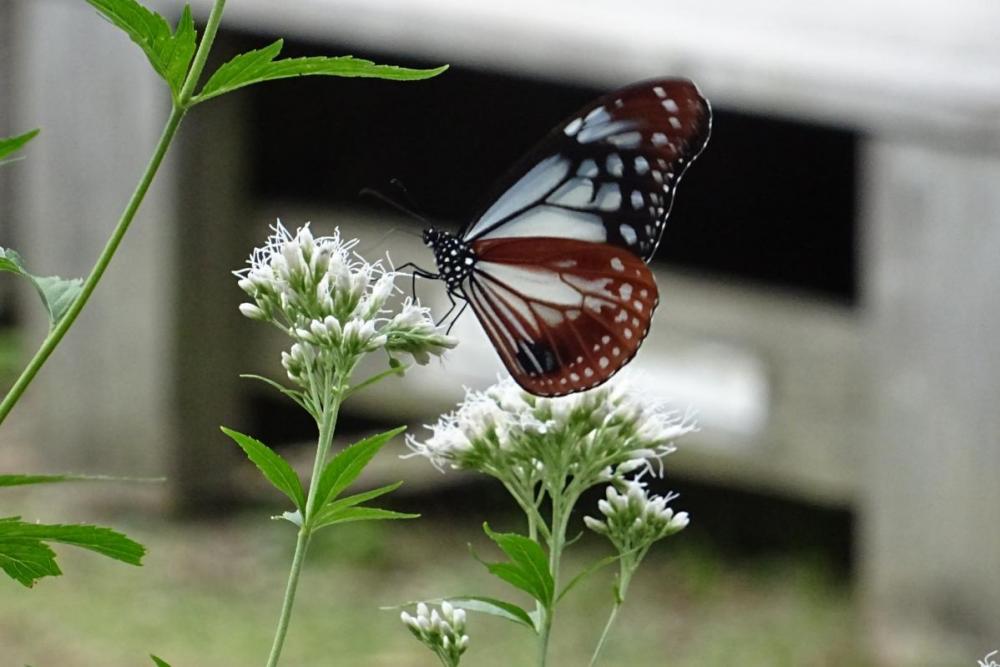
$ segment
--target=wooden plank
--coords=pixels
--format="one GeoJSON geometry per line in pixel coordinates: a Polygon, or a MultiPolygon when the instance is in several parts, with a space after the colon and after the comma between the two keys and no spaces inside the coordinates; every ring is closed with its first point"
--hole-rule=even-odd
{"type": "Polygon", "coordinates": [[[948,658],[969,662],[994,648],[1000,633],[1000,539],[996,512],[1000,506],[1000,337],[1000,260],[1000,159],[921,145],[871,140],[864,158],[866,323],[875,426],[873,445],[865,450],[860,501],[862,586],[877,645],[887,664],[945,664],[948,658]]]}
{"type": "MultiPolygon", "coordinates": [[[[44,126],[44,136],[33,144],[31,158],[18,166],[20,188],[16,213],[18,246],[36,273],[81,276],[90,269],[132,191],[160,133],[170,99],[135,45],[97,16],[87,4],[57,0],[26,0],[15,3],[18,91],[12,99],[17,126],[44,126]]],[[[163,405],[171,391],[170,338],[171,314],[165,298],[175,269],[171,258],[173,206],[171,169],[167,165],[152,188],[134,226],[91,303],[30,388],[15,412],[33,415],[34,428],[29,442],[45,465],[70,470],[147,474],[164,473],[172,428],[164,418],[163,405]]],[[[45,318],[29,289],[23,288],[22,312],[30,319],[23,336],[28,350],[44,336],[45,318]]]]}

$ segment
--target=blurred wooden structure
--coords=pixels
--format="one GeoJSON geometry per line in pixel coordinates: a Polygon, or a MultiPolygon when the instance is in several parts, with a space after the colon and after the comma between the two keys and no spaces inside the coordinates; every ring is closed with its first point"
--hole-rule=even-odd
{"type": "MultiPolygon", "coordinates": [[[[851,128],[861,134],[861,308],[853,309],[665,272],[660,277],[674,309],[643,352],[642,364],[675,395],[693,392],[707,402],[703,454],[677,458],[687,473],[853,508],[859,518],[860,584],[874,647],[887,664],[931,664],[979,658],[1000,642],[1000,483],[1000,298],[1000,4],[986,0],[954,0],[945,12],[928,0],[858,0],[821,4],[784,0],[651,2],[459,2],[455,0],[297,0],[240,0],[227,7],[226,26],[279,35],[366,45],[443,61],[609,86],[667,71],[696,78],[715,105],[851,128]]],[[[226,272],[239,265],[259,226],[235,223],[277,212],[287,219],[361,224],[343,213],[257,202],[248,196],[240,154],[251,138],[238,94],[206,105],[186,120],[179,141],[95,301],[27,396],[39,416],[38,446],[70,468],[114,461],[123,472],[173,472],[183,498],[211,500],[236,453],[217,442],[217,424],[240,422],[240,358],[274,346],[262,338],[241,344],[249,329],[235,314],[236,294],[226,272]]],[[[18,0],[0,9],[13,39],[13,100],[5,103],[16,127],[45,126],[45,135],[18,171],[17,241],[37,270],[81,275],[90,265],[158,134],[168,99],[131,43],[102,29],[85,4],[58,0],[18,0]]],[[[445,368],[422,371],[419,383],[441,391],[401,391],[400,417],[426,417],[458,399],[460,382],[481,386],[496,370],[470,317],[464,319],[463,347],[445,368]]],[[[203,16],[210,2],[194,1],[203,16]]]]}

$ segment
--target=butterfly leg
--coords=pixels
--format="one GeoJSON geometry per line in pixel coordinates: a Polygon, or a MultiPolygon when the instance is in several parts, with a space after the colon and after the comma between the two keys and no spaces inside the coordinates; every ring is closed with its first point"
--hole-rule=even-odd
{"type": "Polygon", "coordinates": [[[447,292],[447,296],[451,304],[449,310],[435,322],[435,326],[441,326],[442,323],[445,322],[458,305],[451,293],[447,292]]]}
{"type": "Polygon", "coordinates": [[[416,281],[417,277],[428,279],[440,279],[439,275],[423,269],[412,262],[405,263],[396,269],[397,272],[403,272],[407,269],[412,269],[411,278],[411,297],[416,300],[416,281]]]}
{"type": "Polygon", "coordinates": [[[446,331],[446,335],[450,335],[451,331],[466,309],[469,305],[469,301],[465,301],[459,311],[452,320],[448,327],[446,331]]]}

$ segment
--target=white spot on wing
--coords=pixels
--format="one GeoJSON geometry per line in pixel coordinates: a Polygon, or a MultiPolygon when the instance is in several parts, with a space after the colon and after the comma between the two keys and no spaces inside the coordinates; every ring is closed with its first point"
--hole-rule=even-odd
{"type": "Polygon", "coordinates": [[[609,136],[632,130],[635,126],[633,122],[623,120],[595,125],[587,125],[577,134],[577,140],[581,143],[589,143],[604,139],[609,136]]]}
{"type": "Polygon", "coordinates": [[[577,207],[584,207],[590,202],[593,196],[593,181],[583,178],[572,178],[553,193],[547,200],[548,203],[559,204],[566,206],[577,207]]]}
{"type": "Polygon", "coordinates": [[[631,225],[625,224],[620,224],[619,231],[622,237],[626,242],[630,246],[635,244],[637,240],[637,235],[635,229],[631,225]]]}
{"type": "Polygon", "coordinates": [[[609,211],[614,211],[619,209],[621,204],[621,194],[620,189],[616,183],[605,183],[601,185],[595,202],[596,206],[602,210],[609,211]]]}
{"type": "Polygon", "coordinates": [[[649,171],[650,166],[648,162],[645,157],[641,156],[636,156],[634,160],[634,166],[635,170],[638,175],[643,175],[649,171]]]}
{"type": "Polygon", "coordinates": [[[620,157],[617,153],[610,153],[606,160],[606,169],[611,175],[619,178],[623,176],[624,170],[624,165],[620,157]]]}
{"type": "Polygon", "coordinates": [[[624,133],[609,137],[608,141],[619,148],[632,149],[638,148],[641,142],[641,135],[637,130],[624,133]]]}
{"type": "Polygon", "coordinates": [[[665,110],[671,113],[676,113],[680,110],[677,104],[671,97],[662,101],[661,103],[665,110]]]}
{"type": "Polygon", "coordinates": [[[576,175],[591,178],[597,176],[599,172],[599,170],[593,159],[586,159],[581,162],[576,175]]]}
{"type": "Polygon", "coordinates": [[[564,129],[564,133],[568,136],[573,136],[581,127],[583,123],[582,119],[578,117],[574,119],[569,123],[568,123],[564,129]]]}
{"type": "Polygon", "coordinates": [[[605,107],[599,106],[592,110],[585,116],[584,121],[587,125],[592,124],[603,123],[610,120],[610,116],[605,107]]]}
{"type": "Polygon", "coordinates": [[[642,193],[638,190],[633,190],[630,197],[631,203],[634,209],[638,210],[642,208],[644,203],[642,193]]]}

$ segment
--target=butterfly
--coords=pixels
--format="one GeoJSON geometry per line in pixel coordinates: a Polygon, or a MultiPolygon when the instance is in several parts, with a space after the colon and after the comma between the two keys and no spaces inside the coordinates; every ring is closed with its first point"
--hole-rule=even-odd
{"type": "Polygon", "coordinates": [[[680,178],[707,144],[711,129],[711,107],[693,82],[683,79],[660,79],[635,84],[600,97],[557,126],[500,181],[498,193],[458,235],[431,227],[423,232],[423,241],[434,252],[438,273],[417,269],[414,275],[443,280],[454,308],[456,298],[472,309],[512,377],[525,390],[538,396],[559,396],[593,388],[608,380],[634,357],[647,334],[660,295],[648,264],[659,244],[680,178]]]}

